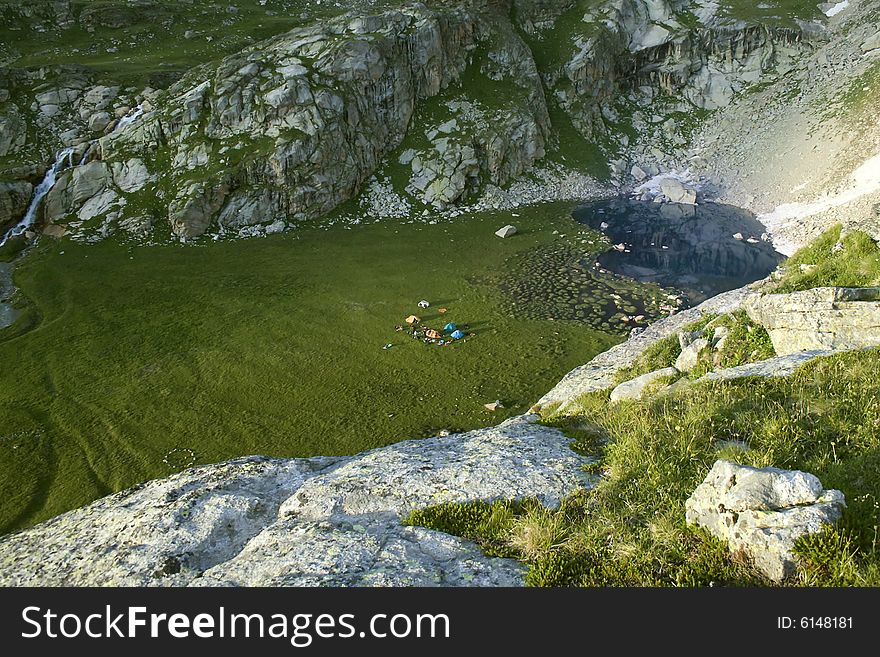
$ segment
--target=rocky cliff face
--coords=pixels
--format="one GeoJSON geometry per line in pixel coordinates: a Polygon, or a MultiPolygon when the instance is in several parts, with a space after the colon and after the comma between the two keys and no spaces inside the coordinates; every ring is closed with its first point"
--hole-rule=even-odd
{"type": "MultiPolygon", "coordinates": [[[[598,142],[609,152],[630,141],[626,134],[656,120],[645,107],[665,98],[669,111],[684,113],[722,108],[746,86],[787,67],[812,31],[700,22],[689,13],[690,1],[620,0],[604,3],[518,1],[509,3],[475,1],[433,8],[417,5],[371,13],[357,11],[314,26],[300,28],[190,72],[165,91],[131,89],[98,84],[82,71],[43,73],[45,80],[32,95],[19,93],[0,107],[0,155],[19,156],[30,147],[31,131],[38,129],[41,143],[78,144],[75,162],[91,162],[62,172],[42,211],[43,224],[64,223],[75,232],[102,235],[119,227],[145,234],[154,226],[167,225],[176,237],[190,239],[208,232],[236,233],[260,224],[278,230],[302,220],[321,216],[359,193],[377,170],[388,171],[396,190],[416,204],[443,209],[479,195],[486,185],[503,186],[521,177],[572,136],[559,130],[570,121],[583,143],[598,142]],[[120,130],[118,120],[140,102],[144,115],[120,130]]],[[[37,182],[38,171],[6,168],[8,182],[37,182]]],[[[21,204],[5,202],[0,222],[14,220],[21,204]]],[[[664,131],[679,135],[683,126],[663,120],[664,131]]]]}

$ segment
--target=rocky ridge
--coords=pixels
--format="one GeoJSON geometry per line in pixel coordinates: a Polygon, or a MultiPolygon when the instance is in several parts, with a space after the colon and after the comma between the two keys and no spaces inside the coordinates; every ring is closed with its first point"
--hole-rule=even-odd
{"type": "MultiPolygon", "coordinates": [[[[368,187],[373,175],[388,170],[393,188],[405,199],[391,215],[410,205],[440,211],[468,205],[484,194],[493,196],[550,157],[546,171],[566,162],[561,150],[572,138],[559,132],[570,122],[580,143],[598,142],[614,149],[624,124],[650,135],[648,111],[686,115],[727,106],[749,83],[784,73],[795,55],[808,51],[823,28],[814,22],[784,28],[689,20],[691,3],[678,0],[622,0],[590,8],[571,22],[580,3],[563,3],[555,8],[524,0],[509,5],[476,1],[435,7],[420,5],[344,15],[314,26],[300,28],[189,72],[166,90],[120,88],[93,83],[84,72],[52,73],[33,96],[16,90],[33,83],[6,84],[15,93],[0,110],[4,155],[18,157],[34,139],[22,125],[39,128],[42,143],[75,144],[76,158],[92,168],[64,172],[43,207],[42,224],[64,223],[74,235],[99,237],[120,228],[143,236],[165,221],[177,238],[190,239],[206,233],[254,235],[256,227],[280,229],[327,213],[368,187]],[[145,112],[137,122],[110,134],[119,118],[138,104],[145,112]],[[571,38],[572,50],[553,51],[548,41],[571,38]],[[33,104],[23,108],[19,99],[29,97],[33,104]]],[[[39,166],[5,170],[8,183],[37,182],[39,166]]],[[[0,224],[13,221],[22,207],[8,192],[0,224]]],[[[516,203],[528,202],[547,195],[525,187],[514,193],[516,203]]],[[[684,126],[665,120],[663,130],[681,136],[684,126]]],[[[574,189],[564,184],[559,196],[570,197],[574,189]]],[[[13,70],[9,78],[29,75],[13,70]]]]}

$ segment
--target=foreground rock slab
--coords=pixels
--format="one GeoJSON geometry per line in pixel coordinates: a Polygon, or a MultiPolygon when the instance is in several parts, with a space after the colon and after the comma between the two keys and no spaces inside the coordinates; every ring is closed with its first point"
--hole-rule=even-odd
{"type": "Polygon", "coordinates": [[[745,552],[760,571],[773,581],[779,582],[796,573],[797,559],[793,549],[796,541],[802,537],[820,532],[837,521],[846,505],[843,494],[836,490],[824,490],[819,479],[809,473],[771,468],[760,469],[736,464],[725,460],[717,460],[705,479],[686,502],[686,517],[688,524],[700,526],[727,543],[732,552],[745,552]]]}
{"type": "Polygon", "coordinates": [[[465,433],[399,443],[351,457],[302,459],[245,458],[221,464],[199,467],[110,496],[0,540],[0,586],[61,586],[310,585],[337,586],[522,585],[524,568],[516,561],[486,557],[473,543],[422,528],[402,526],[401,521],[412,510],[441,503],[533,497],[553,506],[573,491],[591,486],[594,480],[580,468],[588,460],[569,449],[570,440],[557,430],[535,424],[535,416],[520,416],[493,427],[465,433]]]}
{"type": "Polygon", "coordinates": [[[815,350],[856,349],[880,346],[880,288],[855,288],[824,287],[788,294],[770,294],[753,297],[745,304],[745,308],[752,320],[762,325],[767,329],[777,354],[786,355],[801,351],[815,350]]]}

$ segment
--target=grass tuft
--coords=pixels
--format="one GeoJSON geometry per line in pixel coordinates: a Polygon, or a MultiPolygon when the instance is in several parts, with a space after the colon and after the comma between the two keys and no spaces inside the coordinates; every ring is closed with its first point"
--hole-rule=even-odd
{"type": "Polygon", "coordinates": [[[843,234],[841,226],[837,224],[811,243],[795,253],[786,261],[784,273],[780,279],[770,284],[769,291],[775,293],[789,293],[827,286],[854,287],[871,287],[880,285],[880,246],[866,233],[856,230],[843,234]]]}

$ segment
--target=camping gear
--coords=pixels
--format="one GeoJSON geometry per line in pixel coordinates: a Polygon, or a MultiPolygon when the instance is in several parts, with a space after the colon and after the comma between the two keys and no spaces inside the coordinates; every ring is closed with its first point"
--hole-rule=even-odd
{"type": "Polygon", "coordinates": [[[440,339],[442,338],[442,334],[437,331],[433,329],[429,329],[425,332],[425,336],[430,339],[440,339]]]}
{"type": "Polygon", "coordinates": [[[497,400],[492,403],[484,404],[484,407],[488,410],[494,412],[497,410],[505,408],[501,400],[497,400]]]}
{"type": "Polygon", "coordinates": [[[420,318],[414,315],[411,315],[405,319],[406,323],[410,325],[416,324],[420,322],[420,318]]]}
{"type": "Polygon", "coordinates": [[[452,332],[451,336],[454,340],[458,340],[463,338],[466,335],[460,330],[456,330],[452,332]]]}
{"type": "Polygon", "coordinates": [[[444,327],[444,331],[449,333],[453,332],[457,330],[457,327],[455,323],[451,322],[450,322],[444,327]]]}
{"type": "Polygon", "coordinates": [[[419,307],[425,309],[423,308],[428,308],[430,305],[429,301],[422,299],[418,304],[419,307]]]}
{"type": "Polygon", "coordinates": [[[443,314],[447,313],[449,309],[445,308],[439,308],[438,311],[438,313],[443,314]]]}
{"type": "Polygon", "coordinates": [[[383,346],[383,350],[387,350],[393,347],[393,344],[391,343],[387,343],[383,346]]]}

